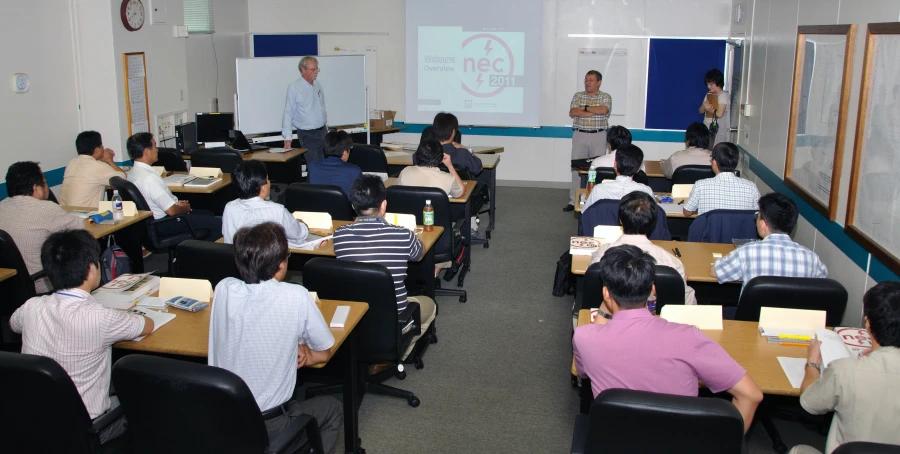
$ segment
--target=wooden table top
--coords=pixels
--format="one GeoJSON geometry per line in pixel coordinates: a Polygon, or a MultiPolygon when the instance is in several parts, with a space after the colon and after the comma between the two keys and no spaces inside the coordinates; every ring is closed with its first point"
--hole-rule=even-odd
{"type": "MultiPolygon", "coordinates": [[[[477,183],[476,181],[472,180],[463,180],[465,191],[460,197],[456,198],[449,198],[450,203],[466,203],[471,196],[477,183]]],[[[392,177],[387,179],[384,183],[386,188],[391,186],[396,183],[397,179],[396,177],[392,177]]]]}
{"type": "MultiPolygon", "coordinates": [[[[293,148],[292,150],[282,153],[274,153],[264,150],[251,153],[242,153],[243,160],[256,160],[266,162],[274,162],[281,163],[289,161],[301,155],[308,150],[304,148],[293,148]]],[[[182,154],[182,160],[191,160],[191,155],[187,154],[182,154]]]]}
{"type": "MultiPolygon", "coordinates": [[[[434,226],[433,231],[427,232],[417,233],[416,236],[423,244],[423,257],[434,245],[440,237],[443,231],[443,227],[438,226],[434,226]]],[[[311,250],[304,250],[291,248],[292,253],[335,257],[334,244],[332,240],[326,240],[320,244],[318,248],[311,250]]],[[[311,233],[322,236],[332,235],[336,229],[344,225],[353,223],[349,221],[332,220],[333,225],[332,230],[328,231],[314,229],[310,229],[311,233]]],[[[421,225],[417,228],[424,228],[421,225]]]]}
{"type": "MultiPolygon", "coordinates": [[[[725,256],[735,248],[732,244],[652,240],[653,243],[671,253],[677,247],[681,255],[680,259],[685,268],[687,282],[705,282],[716,283],[717,279],[709,275],[710,264],[714,263],[713,253],[719,253],[725,256]]],[[[591,256],[581,255],[572,255],[572,273],[578,275],[584,275],[587,267],[590,263],[591,256]]]]}
{"type": "MultiPolygon", "coordinates": [[[[116,343],[114,347],[128,350],[198,357],[208,357],[208,351],[210,316],[212,309],[212,303],[209,308],[194,313],[175,309],[168,309],[177,316],[168,323],[146,337],[140,341],[123,341],[116,343]]],[[[344,328],[330,328],[336,342],[332,348],[333,353],[340,347],[368,309],[368,304],[363,302],[352,302],[332,300],[321,300],[318,304],[327,324],[331,319],[338,306],[350,306],[350,312],[344,328]]],[[[322,368],[324,364],[312,367],[322,368]]]]}
{"type": "MultiPolygon", "coordinates": [[[[224,173],[220,176],[221,180],[210,186],[205,188],[199,188],[187,187],[176,185],[167,185],[170,191],[174,193],[212,194],[232,183],[231,175],[227,173],[224,173]]],[[[189,172],[171,172],[171,174],[186,174],[189,172]]]]}
{"type": "MultiPolygon", "coordinates": [[[[666,212],[667,218],[678,218],[685,219],[689,218],[693,219],[697,217],[697,215],[685,216],[683,210],[683,202],[687,200],[686,198],[678,198],[672,203],[658,203],[666,212]]],[[[586,188],[579,188],[576,190],[575,209],[576,212],[582,212],[581,195],[588,197],[589,194],[586,188]]],[[[667,196],[671,193],[654,193],[655,195],[662,196],[667,196]]]]}
{"type": "Polygon", "coordinates": [[[16,275],[17,273],[16,269],[0,268],[0,282],[4,281],[16,275]]]}
{"type": "MultiPolygon", "coordinates": [[[[117,231],[136,223],[152,217],[152,211],[140,211],[134,216],[125,216],[123,221],[120,221],[114,224],[97,224],[89,223],[88,220],[84,220],[84,227],[93,237],[98,239],[109,235],[117,231]]],[[[76,211],[97,211],[97,207],[89,207],[61,206],[67,212],[76,211]]]]}
{"type": "MultiPolygon", "coordinates": [[[[806,358],[806,348],[794,346],[784,346],[774,343],[770,343],[758,333],[758,322],[723,320],[723,330],[702,330],[708,337],[717,343],[737,362],[742,366],[765,394],[796,396],[800,396],[800,390],[792,387],[777,359],[778,356],[801,358],[806,358]]],[[[578,315],[578,326],[590,323],[590,310],[582,309],[578,315]]],[[[571,374],[577,375],[573,359],[571,374]]]]}
{"type": "MultiPolygon", "coordinates": [[[[649,161],[644,160],[643,164],[645,172],[649,178],[665,178],[665,177],[662,171],[662,162],[657,160],[649,161]]],[[[579,173],[581,175],[585,175],[589,172],[586,170],[580,170],[579,173]]]]}

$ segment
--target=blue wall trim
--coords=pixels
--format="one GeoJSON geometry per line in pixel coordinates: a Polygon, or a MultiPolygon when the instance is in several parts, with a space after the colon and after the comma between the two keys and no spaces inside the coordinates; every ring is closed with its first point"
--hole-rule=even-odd
{"type": "MultiPolygon", "coordinates": [[[[461,125],[459,129],[464,136],[469,135],[521,137],[560,138],[568,139],[572,137],[572,131],[571,127],[555,126],[529,127],[474,127],[461,125]]],[[[684,143],[684,131],[631,129],[633,141],[684,143]]],[[[396,126],[407,126],[403,133],[421,133],[428,124],[421,124],[397,122],[396,126]]]]}

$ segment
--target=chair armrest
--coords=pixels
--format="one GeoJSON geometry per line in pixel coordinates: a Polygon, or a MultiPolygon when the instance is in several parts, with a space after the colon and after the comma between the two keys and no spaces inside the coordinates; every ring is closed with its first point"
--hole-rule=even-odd
{"type": "Polygon", "coordinates": [[[174,216],[168,216],[164,218],[150,221],[148,225],[155,233],[156,230],[160,225],[169,223],[176,222],[183,219],[184,224],[186,227],[186,229],[182,229],[188,231],[193,239],[198,239],[193,229],[187,219],[184,215],[176,215],[174,216]]]}
{"type": "Polygon", "coordinates": [[[98,435],[113,423],[125,415],[123,406],[121,404],[93,420],[92,424],[88,430],[89,434],[94,435],[98,435]]]}
{"type": "Polygon", "coordinates": [[[264,454],[276,454],[287,453],[289,448],[302,438],[304,434],[307,436],[307,442],[311,448],[311,452],[320,453],[324,452],[322,445],[321,437],[316,419],[308,415],[299,415],[286,427],[277,436],[264,450],[264,454]]]}
{"type": "Polygon", "coordinates": [[[400,331],[402,336],[417,335],[421,334],[421,322],[420,305],[416,302],[410,301],[405,309],[398,313],[398,330],[400,331]],[[402,329],[411,318],[413,321],[414,325],[410,331],[406,333],[402,333],[402,329]]]}
{"type": "Polygon", "coordinates": [[[584,454],[587,436],[590,426],[590,419],[588,414],[578,414],[576,417],[573,432],[572,442],[570,452],[572,454],[584,454]]]}

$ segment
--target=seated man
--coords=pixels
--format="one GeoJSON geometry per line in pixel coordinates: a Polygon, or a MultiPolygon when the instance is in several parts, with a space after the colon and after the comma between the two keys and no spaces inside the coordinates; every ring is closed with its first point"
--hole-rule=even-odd
{"type": "MultiPolygon", "coordinates": [[[[205,210],[192,210],[189,202],[185,200],[178,200],[173,194],[157,171],[152,168],[158,157],[158,150],[152,133],[136,133],[127,139],[126,145],[129,155],[135,163],[128,173],[127,180],[134,184],[141,193],[152,211],[154,219],[161,219],[167,216],[185,215],[192,229],[200,235],[202,231],[207,233],[196,239],[214,241],[221,237],[222,219],[205,210]]],[[[181,231],[179,224],[172,222],[159,225],[160,233],[167,234],[181,231]]]]}
{"type": "MultiPolygon", "coordinates": [[[[859,358],[846,358],[833,361],[822,371],[821,342],[815,341],[809,345],[805,376],[801,386],[800,405],[810,413],[819,415],[835,412],[827,438],[825,452],[829,454],[844,443],[859,441],[900,445],[900,435],[894,418],[888,416],[900,414],[900,402],[895,397],[900,394],[900,330],[900,282],[881,282],[866,292],[863,299],[863,310],[866,329],[869,333],[872,344],[871,353],[859,358]]],[[[802,445],[793,448],[790,454],[819,454],[819,450],[802,445]]]]}
{"type": "MultiPolygon", "coordinates": [[[[248,385],[262,413],[270,442],[301,415],[314,416],[318,424],[325,452],[331,452],[339,435],[343,406],[333,397],[318,397],[300,402],[293,398],[299,368],[327,362],[332,356],[335,339],[310,293],[303,286],[283,282],[290,254],[283,226],[270,222],[239,229],[234,238],[235,260],[241,279],[230,277],[224,279],[217,285],[211,310],[208,347],[208,364],[229,370],[239,376],[248,385]]],[[[304,435],[289,452],[293,452],[307,441],[304,435]]]]}
{"type": "MultiPolygon", "coordinates": [[[[146,317],[125,311],[106,308],[96,301],[90,293],[100,285],[100,244],[85,230],[68,230],[51,234],[44,243],[40,254],[43,266],[56,292],[49,295],[31,298],[12,314],[9,324],[13,330],[22,334],[22,353],[43,356],[53,359],[66,371],[75,385],[91,418],[96,419],[118,405],[118,400],[110,397],[111,346],[118,341],[129,340],[152,333],[154,322],[146,317]]],[[[98,435],[102,443],[124,433],[125,417],[111,424],[98,435]]]]}
{"type": "Polygon", "coordinates": [[[693,122],[687,129],[685,133],[685,150],[678,151],[674,153],[668,158],[661,160],[663,174],[666,178],[671,180],[675,170],[681,166],[690,165],[710,165],[711,152],[708,148],[709,144],[709,130],[704,124],[697,122],[693,122]]]}
{"type": "Polygon", "coordinates": [[[224,209],[222,221],[222,235],[225,243],[232,244],[235,233],[241,228],[253,226],[265,222],[274,222],[284,227],[289,244],[300,244],[305,241],[309,233],[306,224],[295,219],[283,205],[268,200],[271,188],[271,184],[268,179],[265,164],[259,161],[249,160],[240,163],[236,166],[232,174],[232,179],[236,187],[239,198],[227,203],[224,209]]]}
{"type": "Polygon", "coordinates": [[[95,131],[84,131],[77,136],[75,143],[78,156],[69,161],[66,167],[59,200],[61,205],[68,206],[90,207],[97,208],[111,177],[117,176],[126,179],[126,174],[114,161],[115,153],[111,150],[103,147],[101,134],[95,131]]]}
{"type": "Polygon", "coordinates": [[[718,259],[711,266],[710,275],[717,278],[719,283],[734,281],[741,281],[745,284],[756,276],[775,276],[817,278],[828,278],[827,268],[813,251],[791,240],[790,233],[795,227],[798,217],[798,209],[793,200],[780,193],[770,193],[758,200],[759,211],[756,216],[757,233],[764,240],[749,243],[737,248],[726,256],[718,259]]]}
{"type": "Polygon", "coordinates": [[[607,134],[607,145],[608,153],[593,160],[590,165],[591,168],[610,168],[614,167],[615,161],[616,151],[628,145],[632,145],[632,136],[629,130],[622,126],[616,126],[608,127],[607,134]]]}
{"type": "MultiPolygon", "coordinates": [[[[618,215],[624,234],[615,241],[609,244],[605,244],[592,254],[591,263],[599,262],[609,248],[625,244],[637,246],[655,259],[657,265],[668,266],[675,269],[686,281],[686,273],[683,263],[667,250],[652,243],[648,238],[655,227],[658,215],[657,203],[653,197],[639,191],[635,191],[624,196],[620,201],[618,209],[618,215]]],[[[697,304],[694,290],[685,283],[685,297],[684,304],[692,305],[697,304]]],[[[608,313],[608,308],[600,307],[604,313],[608,313]]]]}
{"type": "MultiPolygon", "coordinates": [[[[393,277],[398,313],[406,309],[409,300],[420,303],[421,333],[425,333],[434,319],[436,312],[436,305],[432,299],[424,296],[408,298],[405,283],[407,275],[408,261],[418,261],[424,254],[423,245],[413,232],[403,227],[395,226],[387,222],[383,217],[386,212],[386,190],[382,181],[378,176],[364,175],[353,183],[349,196],[352,205],[358,216],[355,223],[339,227],[333,235],[334,249],[337,259],[359,262],[380,264],[387,268],[393,277]]],[[[420,335],[413,339],[403,356],[404,360],[412,351],[420,335]]],[[[413,320],[409,320],[405,328],[411,326],[413,320]]]]}
{"type": "Polygon", "coordinates": [[[635,145],[626,145],[616,151],[615,160],[613,167],[617,175],[615,181],[604,183],[597,182],[582,207],[582,213],[592,204],[597,201],[607,199],[619,200],[625,195],[634,191],[644,192],[652,197],[654,193],[649,186],[633,181],[633,177],[640,169],[643,159],[643,151],[635,145]]]}
{"type": "MultiPolygon", "coordinates": [[[[47,200],[50,193],[45,177],[37,163],[26,161],[11,164],[6,175],[6,189],[9,197],[0,202],[0,230],[6,231],[14,241],[23,259],[29,274],[37,273],[42,269],[41,256],[41,248],[44,242],[52,233],[72,229],[84,229],[84,222],[76,216],[68,214],[57,204],[47,200]]],[[[45,277],[35,281],[35,289],[39,294],[52,290],[49,280],[45,277]]]]}
{"type": "Polygon", "coordinates": [[[653,280],[655,272],[654,259],[636,246],[624,245],[608,249],[600,262],[604,304],[611,310],[611,320],[598,315],[593,323],[578,327],[572,340],[576,366],[579,376],[590,378],[594,397],[606,389],[619,388],[687,396],[698,396],[698,379],[715,394],[727,390],[733,397],[732,402],[742,415],[746,432],[751,425],[756,408],[764,396],[751,377],[723,348],[693,326],[669,322],[650,313],[647,307],[648,298],[654,290],[653,280]]]}
{"type": "Polygon", "coordinates": [[[462,180],[452,165],[450,155],[444,153],[441,144],[434,140],[422,142],[414,155],[416,165],[404,167],[394,184],[402,186],[410,186],[433,187],[441,189],[451,198],[455,198],[464,194],[465,188],[462,180]],[[447,167],[448,172],[441,171],[438,167],[442,163],[447,167]]]}
{"type": "Polygon", "coordinates": [[[720,209],[743,210],[755,210],[760,196],[757,186],[751,181],[737,177],[734,173],[739,163],[741,153],[733,143],[723,142],[714,147],[711,154],[711,166],[716,177],[698,180],[693,187],[683,209],[685,216],[700,215],[712,210],[720,209]]]}
{"type": "Polygon", "coordinates": [[[467,149],[456,143],[456,137],[458,129],[458,120],[456,116],[450,113],[441,112],[436,115],[433,121],[433,125],[435,137],[440,143],[443,148],[443,152],[451,157],[452,165],[456,166],[469,172],[473,177],[479,175],[482,171],[482,161],[467,149]]]}
{"type": "Polygon", "coordinates": [[[309,184],[333,185],[340,187],[345,193],[349,193],[350,186],[362,173],[359,166],[347,162],[353,142],[350,136],[346,131],[339,130],[326,133],[324,140],[324,160],[308,163],[309,173],[309,184]]]}

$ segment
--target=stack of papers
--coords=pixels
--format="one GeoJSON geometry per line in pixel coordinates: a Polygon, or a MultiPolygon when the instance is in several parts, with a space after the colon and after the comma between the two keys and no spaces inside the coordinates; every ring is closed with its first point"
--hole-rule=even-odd
{"type": "Polygon", "coordinates": [[[188,174],[172,174],[163,179],[167,186],[183,186],[187,183],[197,178],[196,176],[188,174]]]}
{"type": "Polygon", "coordinates": [[[104,306],[114,309],[128,309],[144,298],[158,289],[160,285],[160,278],[146,273],[144,274],[125,274],[109,282],[103,286],[95,290],[91,293],[97,301],[104,306]]]}

